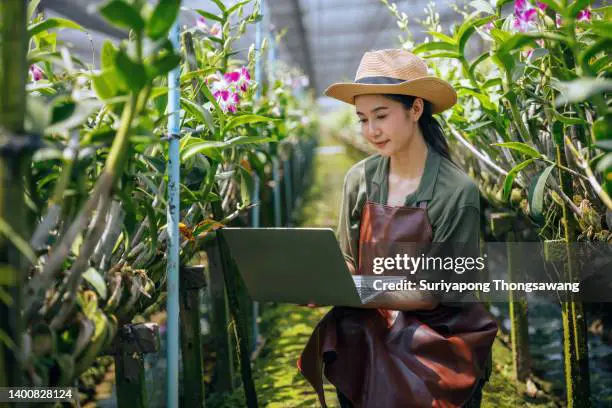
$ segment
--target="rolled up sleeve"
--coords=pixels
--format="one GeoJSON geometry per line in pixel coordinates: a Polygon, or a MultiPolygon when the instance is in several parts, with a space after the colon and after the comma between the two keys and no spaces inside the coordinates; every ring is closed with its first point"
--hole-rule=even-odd
{"type": "Polygon", "coordinates": [[[359,233],[360,225],[360,219],[356,213],[355,209],[358,201],[359,181],[353,171],[349,171],[344,178],[342,198],[341,200],[338,225],[336,233],[339,244],[345,258],[348,261],[357,269],[358,257],[359,233]]]}

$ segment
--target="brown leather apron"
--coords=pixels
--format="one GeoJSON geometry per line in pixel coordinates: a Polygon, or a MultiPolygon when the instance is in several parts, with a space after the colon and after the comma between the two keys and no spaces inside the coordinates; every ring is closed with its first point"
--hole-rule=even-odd
{"type": "MultiPolygon", "coordinates": [[[[324,395],[322,373],[343,394],[349,398],[355,407],[373,408],[416,407],[459,407],[467,402],[483,377],[488,356],[498,329],[496,321],[481,303],[465,303],[458,306],[441,304],[432,311],[400,311],[393,322],[390,311],[334,306],[316,326],[298,361],[298,368],[314,388],[323,407],[327,407],[324,395]]],[[[363,207],[360,229],[359,265],[365,265],[362,248],[377,241],[429,243],[432,239],[432,228],[423,202],[417,207],[395,207],[379,204],[368,200],[363,207]]]]}

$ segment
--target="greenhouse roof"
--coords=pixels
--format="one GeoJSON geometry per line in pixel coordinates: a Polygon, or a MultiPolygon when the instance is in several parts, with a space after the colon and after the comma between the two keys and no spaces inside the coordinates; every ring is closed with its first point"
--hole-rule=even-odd
{"type": "MultiPolygon", "coordinates": [[[[264,27],[281,31],[287,29],[278,48],[277,57],[291,66],[298,68],[309,77],[310,86],[314,88],[317,97],[321,97],[328,84],[339,81],[352,81],[361,57],[366,50],[400,47],[398,36],[403,33],[398,26],[397,19],[381,0],[265,0],[264,13],[264,27]]],[[[41,6],[47,16],[60,15],[76,21],[89,29],[87,33],[64,29],[58,37],[73,45],[73,51],[87,62],[97,66],[101,46],[105,38],[118,39],[127,34],[108,26],[98,13],[97,8],[104,0],[42,0],[41,6]]],[[[414,42],[420,42],[425,36],[424,29],[418,22],[427,16],[428,0],[395,1],[399,13],[406,13],[414,42]]],[[[195,8],[217,14],[219,10],[212,0],[182,0],[181,25],[194,26],[198,15],[195,8]]],[[[451,7],[449,2],[439,2],[436,6],[444,32],[448,33],[450,25],[461,18],[460,14],[451,7]]],[[[255,41],[256,28],[254,24],[247,27],[245,34],[233,44],[239,58],[246,59],[247,50],[255,41]]],[[[254,0],[244,8],[244,16],[253,10],[254,0]]],[[[236,0],[224,0],[227,5],[235,4],[236,0]]]]}

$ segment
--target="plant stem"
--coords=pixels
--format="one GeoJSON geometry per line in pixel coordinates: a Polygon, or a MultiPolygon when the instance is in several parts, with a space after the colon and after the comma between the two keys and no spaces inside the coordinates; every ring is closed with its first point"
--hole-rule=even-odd
{"type": "MultiPolygon", "coordinates": [[[[0,6],[0,71],[0,145],[4,149],[0,151],[0,217],[26,242],[29,235],[29,225],[24,202],[24,175],[29,166],[31,152],[22,147],[15,153],[6,148],[6,141],[17,143],[23,140],[24,121],[26,109],[27,53],[28,36],[26,31],[27,23],[27,1],[1,1],[0,6]],[[2,128],[6,129],[9,140],[1,133],[2,128]]],[[[23,320],[20,312],[23,299],[22,288],[27,275],[27,261],[10,240],[0,234],[0,268],[7,284],[2,288],[11,298],[13,304],[9,305],[0,300],[0,331],[9,338],[7,342],[0,341],[0,387],[24,385],[24,381],[21,364],[17,356],[22,346],[21,339],[23,328],[23,320]]]]}
{"type": "Polygon", "coordinates": [[[610,197],[602,187],[599,183],[587,162],[573,144],[571,140],[568,136],[565,136],[565,142],[568,146],[573,155],[576,159],[581,167],[583,168],[587,175],[587,179],[597,194],[603,202],[608,208],[608,209],[612,210],[612,201],[610,197]]]}

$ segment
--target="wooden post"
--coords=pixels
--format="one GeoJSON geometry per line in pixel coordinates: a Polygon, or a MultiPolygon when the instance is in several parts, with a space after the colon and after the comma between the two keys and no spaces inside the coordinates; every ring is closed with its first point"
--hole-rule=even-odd
{"type": "Polygon", "coordinates": [[[119,330],[115,340],[114,353],[117,395],[117,403],[119,408],[143,408],[147,406],[144,371],[144,354],[158,352],[160,348],[159,343],[159,332],[158,325],[154,323],[142,323],[140,324],[130,324],[122,326],[119,330]]]}
{"type": "Polygon", "coordinates": [[[200,310],[200,290],[206,286],[203,266],[183,266],[180,270],[180,287],[181,291],[180,314],[180,320],[181,346],[183,366],[183,394],[182,405],[197,408],[203,408],[205,404],[205,392],[203,379],[200,310]]]}
{"type": "Polygon", "coordinates": [[[221,261],[218,245],[216,243],[209,246],[207,250],[209,269],[209,289],[212,311],[212,320],[211,331],[214,335],[214,339],[216,356],[216,361],[213,379],[213,386],[216,392],[230,392],[233,388],[233,379],[234,375],[233,358],[233,349],[231,346],[231,338],[228,329],[228,306],[225,291],[225,286],[221,261]]]}
{"type": "MultiPolygon", "coordinates": [[[[529,375],[531,369],[528,333],[528,326],[527,303],[524,295],[509,290],[509,303],[511,327],[511,334],[512,356],[515,381],[525,382],[529,375]]],[[[516,254],[516,238],[514,230],[515,215],[510,213],[496,213],[490,215],[491,229],[495,237],[505,238],[507,242],[508,272],[508,281],[511,282],[521,270],[518,261],[516,254]]]]}
{"type": "MultiPolygon", "coordinates": [[[[567,396],[567,403],[569,408],[579,407],[590,408],[590,379],[585,311],[582,302],[576,299],[575,294],[569,292],[562,302],[563,345],[564,349],[565,373],[567,396]]],[[[564,281],[569,282],[577,281],[575,259],[569,246],[577,241],[577,223],[567,203],[562,204],[562,215],[561,223],[563,227],[563,237],[565,241],[568,262],[566,264],[564,281]]],[[[553,128],[553,134],[556,145],[556,161],[559,166],[567,166],[563,135],[563,126],[553,128]]],[[[569,197],[573,196],[572,180],[570,175],[560,170],[558,174],[562,191],[569,197]]]]}
{"type": "Polygon", "coordinates": [[[217,241],[219,245],[221,262],[223,267],[223,274],[225,279],[227,294],[237,342],[237,349],[239,354],[238,359],[240,366],[247,407],[254,408],[258,407],[257,397],[251,371],[250,349],[248,339],[249,333],[246,316],[246,311],[241,303],[239,293],[239,277],[237,268],[232,260],[226,243],[223,237],[222,229],[217,231],[217,241]]]}
{"type": "Polygon", "coordinates": [[[0,268],[2,276],[2,286],[3,300],[0,300],[0,331],[4,337],[0,344],[0,387],[13,387],[26,385],[19,356],[22,345],[22,333],[26,326],[22,320],[23,287],[27,278],[27,260],[11,239],[5,236],[10,231],[17,236],[12,238],[28,241],[30,234],[30,221],[28,217],[27,207],[24,203],[24,175],[29,171],[30,159],[39,142],[38,137],[24,134],[24,121],[26,110],[26,84],[28,72],[27,54],[29,37],[27,31],[27,1],[0,1],[0,77],[0,217],[8,228],[0,232],[0,268]]]}
{"type": "MultiPolygon", "coordinates": [[[[509,293],[509,303],[511,327],[512,352],[514,373],[515,380],[522,382],[526,382],[531,370],[531,360],[529,348],[528,325],[528,310],[527,301],[524,294],[520,292],[515,292],[511,290],[509,293]]],[[[511,231],[507,233],[508,248],[507,252],[508,260],[508,268],[509,282],[516,280],[517,274],[521,272],[521,267],[517,253],[515,232],[511,231]]]]}

